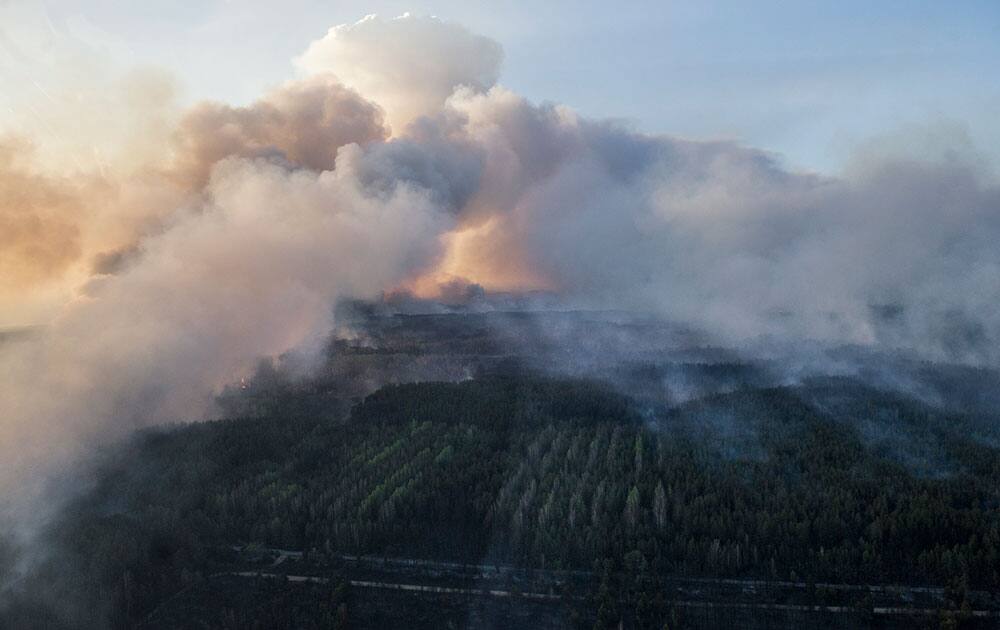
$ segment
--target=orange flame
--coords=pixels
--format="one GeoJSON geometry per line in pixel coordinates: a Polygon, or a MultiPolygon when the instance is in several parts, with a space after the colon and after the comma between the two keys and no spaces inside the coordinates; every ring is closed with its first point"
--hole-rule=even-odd
{"type": "Polygon", "coordinates": [[[550,290],[553,284],[532,269],[530,263],[517,247],[513,247],[500,235],[499,220],[495,217],[473,227],[462,227],[441,236],[444,253],[436,267],[405,283],[402,288],[419,297],[431,299],[440,297],[442,285],[456,282],[475,283],[492,292],[509,291],[550,290]]]}

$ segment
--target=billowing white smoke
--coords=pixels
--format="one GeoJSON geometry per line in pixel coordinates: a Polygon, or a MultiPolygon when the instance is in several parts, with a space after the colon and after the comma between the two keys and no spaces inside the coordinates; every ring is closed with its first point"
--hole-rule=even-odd
{"type": "Polygon", "coordinates": [[[333,73],[346,85],[373,99],[387,109],[394,132],[402,132],[407,124],[420,116],[437,113],[456,88],[462,85],[483,91],[496,84],[503,55],[501,46],[491,39],[471,33],[462,26],[432,18],[407,15],[386,21],[372,14],[354,24],[333,27],[323,38],[312,43],[297,60],[300,70],[310,75],[328,72],[333,73]]]}
{"type": "Polygon", "coordinates": [[[558,108],[538,107],[498,88],[486,94],[457,94],[450,106],[464,115],[463,130],[486,152],[484,177],[476,202],[495,209],[492,222],[463,243],[471,267],[496,268],[514,257],[562,292],[600,305],[651,309],[737,341],[762,335],[896,346],[933,358],[995,364],[1000,361],[1000,320],[992,306],[1000,297],[1000,189],[984,182],[975,165],[956,159],[931,164],[903,161],[874,163],[844,180],[789,173],[767,154],[727,143],[699,143],[639,135],[606,123],[582,120],[558,108]]]}
{"type": "MultiPolygon", "coordinates": [[[[214,393],[252,370],[259,358],[318,347],[331,327],[332,304],[341,296],[373,297],[437,263],[440,237],[455,225],[455,205],[440,195],[448,187],[411,181],[409,169],[394,175],[367,163],[380,159],[370,145],[385,146],[384,110],[323,71],[282,85],[256,102],[241,108],[206,102],[179,116],[167,143],[157,134],[158,159],[105,172],[106,163],[89,173],[82,163],[64,170],[26,160],[28,142],[12,137],[0,144],[0,226],[6,227],[0,264],[8,281],[5,290],[25,292],[94,270],[57,317],[32,337],[0,342],[0,459],[5,463],[0,478],[4,517],[18,507],[37,508],[31,501],[54,467],[72,461],[93,442],[118,437],[133,427],[172,420],[196,420],[210,413],[214,393]],[[115,238],[87,237],[94,224],[110,226],[115,238]],[[149,190],[148,208],[136,210],[136,190],[149,190]],[[366,175],[376,169],[389,179],[377,181],[366,175]],[[136,226],[136,215],[149,218],[136,226]]],[[[439,30],[445,46],[427,63],[444,68],[450,61],[450,41],[478,40],[462,29],[432,20],[406,19],[391,26],[414,47],[439,30]]],[[[466,84],[462,71],[449,77],[466,84]]]]}
{"type": "Polygon", "coordinates": [[[199,420],[211,407],[212,396],[224,385],[249,373],[258,358],[317,343],[330,328],[331,303],[341,295],[374,296],[384,287],[399,283],[409,270],[426,264],[434,253],[435,237],[450,223],[424,191],[404,186],[377,200],[360,192],[350,166],[358,151],[351,146],[342,150],[336,169],[320,173],[289,169],[262,161],[231,160],[218,165],[207,192],[211,199],[205,206],[177,216],[163,233],[144,240],[135,260],[117,275],[94,278],[82,296],[37,338],[5,347],[0,362],[0,406],[5,411],[1,429],[5,507],[13,507],[18,493],[32,494],[39,489],[24,482],[42,481],[49,465],[67,462],[81,448],[115,436],[132,427],[182,419],[199,420]]]}
{"type": "Polygon", "coordinates": [[[872,163],[843,180],[790,173],[765,153],[727,143],[699,143],[637,134],[608,123],[582,120],[557,107],[538,107],[498,87],[485,94],[456,93],[449,106],[461,115],[463,136],[485,152],[483,181],[471,205],[492,208],[493,221],[461,242],[466,268],[496,269],[511,259],[519,260],[561,292],[605,307],[618,306],[650,309],[736,340],[764,335],[898,346],[933,358],[995,364],[1000,361],[1000,319],[992,307],[1000,296],[1000,190],[984,181],[976,165],[957,158],[928,164],[901,160],[872,163]]]}
{"type": "MultiPolygon", "coordinates": [[[[559,291],[570,301],[594,306],[650,309],[733,340],[770,336],[895,345],[933,358],[1000,364],[1000,248],[1000,193],[963,162],[883,162],[842,180],[787,172],[766,153],[723,142],[703,143],[643,135],[613,123],[582,119],[563,106],[535,105],[494,84],[501,55],[496,43],[436,19],[407,17],[389,21],[373,18],[333,29],[298,60],[306,75],[244,108],[205,103],[179,119],[170,155],[147,170],[176,187],[183,206],[157,215],[156,227],[135,232],[128,246],[99,258],[96,274],[53,323],[35,339],[0,346],[0,457],[6,494],[88,443],[142,424],[203,417],[217,389],[248,373],[259,358],[310,345],[329,331],[332,302],[341,296],[370,296],[435,271],[490,287],[539,286],[559,291]]],[[[25,208],[0,207],[0,222],[25,208]]],[[[34,200],[29,208],[50,216],[50,207],[34,200]]]]}

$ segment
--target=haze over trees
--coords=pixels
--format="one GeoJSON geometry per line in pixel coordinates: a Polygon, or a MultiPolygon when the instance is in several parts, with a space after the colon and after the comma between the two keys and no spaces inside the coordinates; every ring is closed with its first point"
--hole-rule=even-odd
{"type": "MultiPolygon", "coordinates": [[[[68,508],[47,534],[52,553],[25,584],[46,583],[68,609],[92,622],[131,628],[182,589],[198,587],[233,563],[232,546],[301,550],[312,567],[337,566],[340,556],[361,554],[555,571],[583,571],[573,623],[659,627],[673,613],[662,580],[669,578],[727,578],[801,584],[817,605],[816,584],[893,584],[947,588],[956,611],[970,592],[1000,590],[1000,443],[986,438],[991,426],[980,415],[942,410],[847,378],[818,378],[796,386],[749,385],[665,407],[641,402],[599,379],[546,376],[518,364],[502,364],[472,380],[386,385],[352,405],[344,404],[321,379],[297,384],[266,364],[246,389],[233,391],[228,405],[250,416],[185,426],[145,430],[108,452],[94,473],[95,485],[68,508]]],[[[4,614],[23,621],[42,610],[56,626],[60,609],[27,587],[4,614]]],[[[459,316],[442,320],[417,319],[416,328],[480,321],[459,316]]],[[[474,327],[454,343],[482,347],[484,332],[474,327]]],[[[297,619],[298,604],[287,603],[286,620],[297,619]]],[[[389,338],[413,339],[404,327],[389,338]]],[[[352,346],[334,346],[342,357],[352,346]]]]}

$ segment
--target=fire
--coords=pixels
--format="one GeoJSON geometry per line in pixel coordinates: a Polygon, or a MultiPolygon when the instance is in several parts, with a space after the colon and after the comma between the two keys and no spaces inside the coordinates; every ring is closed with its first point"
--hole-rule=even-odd
{"type": "Polygon", "coordinates": [[[518,248],[510,246],[509,240],[500,236],[499,219],[494,217],[479,225],[472,227],[463,227],[447,233],[441,237],[444,252],[437,266],[404,284],[402,288],[420,297],[432,299],[440,297],[442,286],[457,282],[477,284],[486,290],[495,292],[510,291],[553,290],[553,284],[532,269],[530,263],[518,248]]]}

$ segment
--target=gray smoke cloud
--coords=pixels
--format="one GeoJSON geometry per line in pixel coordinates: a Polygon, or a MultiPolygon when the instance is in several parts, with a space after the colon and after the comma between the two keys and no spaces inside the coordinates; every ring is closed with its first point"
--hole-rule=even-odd
{"type": "Polygon", "coordinates": [[[425,263],[434,253],[435,237],[448,221],[424,191],[399,186],[390,197],[372,198],[361,191],[346,165],[355,157],[347,150],[333,171],[292,170],[263,161],[231,160],[219,165],[206,192],[212,201],[175,219],[165,231],[144,241],[140,258],[118,273],[94,278],[83,295],[46,329],[27,341],[4,346],[0,359],[0,403],[5,415],[0,436],[4,462],[4,508],[24,511],[13,516],[29,527],[40,514],[33,502],[48,472],[70,463],[89,446],[118,437],[131,428],[168,421],[201,419],[210,413],[213,397],[224,385],[250,373],[259,357],[277,355],[292,349],[317,348],[331,325],[331,304],[342,295],[371,296],[401,280],[408,271],[425,263]]]}
{"type": "Polygon", "coordinates": [[[215,164],[227,156],[254,157],[281,157],[292,165],[318,171],[333,170],[339,147],[351,144],[365,144],[386,139],[387,132],[383,124],[383,113],[379,107],[338,82],[331,75],[318,75],[307,79],[290,82],[247,107],[234,107],[220,103],[204,103],[196,106],[181,119],[176,139],[179,156],[175,169],[183,183],[197,188],[205,185],[215,164]]]}
{"type": "Polygon", "coordinates": [[[475,281],[517,259],[556,291],[594,306],[651,309],[673,320],[696,324],[730,342],[769,336],[898,347],[934,359],[996,365],[1000,322],[991,307],[1000,295],[1000,257],[994,245],[1000,235],[1000,190],[982,174],[979,165],[956,157],[942,161],[880,160],[840,178],[790,172],[768,153],[724,142],[693,142],[643,135],[612,123],[584,120],[557,106],[537,106],[499,87],[483,93],[458,92],[448,103],[464,142],[479,147],[484,163],[480,186],[465,207],[470,214],[487,213],[486,229],[471,230],[460,254],[475,281]]]}
{"type": "MultiPolygon", "coordinates": [[[[570,305],[651,311],[732,343],[774,337],[897,347],[927,358],[1000,365],[1000,249],[1000,191],[976,163],[957,158],[927,163],[879,158],[839,178],[789,172],[773,155],[729,142],[696,142],[639,133],[620,123],[589,120],[560,105],[537,105],[495,84],[502,54],[497,43],[433,18],[402,17],[387,22],[375,17],[332,29],[297,61],[303,76],[245,107],[202,103],[179,117],[169,144],[149,171],[175,188],[156,197],[156,229],[133,231],[91,262],[94,274],[51,324],[28,339],[0,347],[0,458],[5,462],[0,484],[6,514],[37,496],[36,481],[95,442],[112,439],[139,425],[209,416],[214,394],[252,371],[259,358],[315,349],[332,326],[332,304],[341,297],[371,297],[430,277],[447,300],[461,288],[552,290],[570,305]],[[159,208],[165,199],[177,201],[168,212],[159,208]]],[[[29,182],[0,157],[0,169],[11,184],[0,186],[0,219],[13,216],[10,190],[26,190],[29,182]]],[[[47,221],[59,208],[31,200],[27,207],[47,221]]],[[[36,225],[58,243],[58,228],[36,225]]]]}

